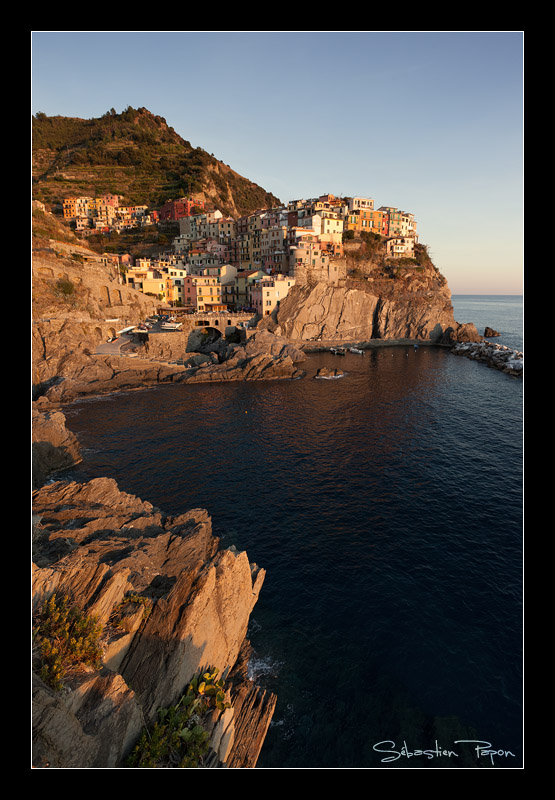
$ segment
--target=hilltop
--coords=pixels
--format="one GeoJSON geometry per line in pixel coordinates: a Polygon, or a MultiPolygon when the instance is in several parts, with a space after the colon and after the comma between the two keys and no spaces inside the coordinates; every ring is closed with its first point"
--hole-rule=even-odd
{"type": "Polygon", "coordinates": [[[238,216],[263,208],[279,204],[278,198],[236,172],[200,147],[194,147],[160,117],[143,108],[129,108],[118,114],[112,109],[99,118],[85,119],[46,115],[39,112],[32,119],[32,159],[33,199],[41,201],[52,209],[61,204],[64,197],[110,193],[122,195],[128,204],[146,204],[155,209],[170,199],[185,195],[220,209],[223,213],[238,216]]]}

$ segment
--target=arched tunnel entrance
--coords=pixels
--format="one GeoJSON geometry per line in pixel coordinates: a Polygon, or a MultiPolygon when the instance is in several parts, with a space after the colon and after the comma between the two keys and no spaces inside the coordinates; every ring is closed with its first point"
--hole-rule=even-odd
{"type": "Polygon", "coordinates": [[[194,333],[200,333],[204,340],[204,343],[211,344],[220,339],[222,335],[222,331],[217,328],[206,323],[201,324],[203,325],[197,325],[197,329],[194,333]]]}
{"type": "Polygon", "coordinates": [[[222,338],[222,332],[216,327],[201,323],[194,328],[190,333],[187,342],[187,352],[201,352],[209,350],[217,342],[222,338]]]}

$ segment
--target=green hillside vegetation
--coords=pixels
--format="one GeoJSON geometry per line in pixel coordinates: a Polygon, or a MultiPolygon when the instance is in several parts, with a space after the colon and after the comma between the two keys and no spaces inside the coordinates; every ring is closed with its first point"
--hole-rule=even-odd
{"type": "Polygon", "coordinates": [[[386,239],[379,234],[362,232],[357,237],[351,230],[344,234],[344,242],[356,242],[355,248],[351,248],[346,252],[348,276],[353,279],[362,281],[379,277],[388,278],[402,278],[415,272],[432,271],[436,274],[440,285],[444,285],[445,279],[434,264],[430,255],[428,246],[420,243],[414,243],[414,256],[401,258],[387,257],[386,239]]]}
{"type": "Polygon", "coordinates": [[[49,117],[39,112],[32,119],[33,180],[33,198],[55,208],[68,196],[96,196],[106,193],[122,195],[126,204],[157,208],[168,200],[190,195],[218,208],[224,213],[247,214],[257,209],[279,204],[279,200],[270,193],[243,177],[199,147],[194,147],[175,132],[162,117],[154,115],[144,108],[135,109],[129,107],[119,115],[112,109],[99,118],[89,120],[57,116],[49,117]]]}

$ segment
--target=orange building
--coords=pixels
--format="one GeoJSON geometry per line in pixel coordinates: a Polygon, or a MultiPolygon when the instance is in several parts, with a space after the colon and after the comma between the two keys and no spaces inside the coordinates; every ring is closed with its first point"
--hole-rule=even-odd
{"type": "Polygon", "coordinates": [[[64,219],[75,219],[79,217],[93,216],[91,211],[93,200],[91,197],[71,197],[63,200],[63,213],[64,219]]]}

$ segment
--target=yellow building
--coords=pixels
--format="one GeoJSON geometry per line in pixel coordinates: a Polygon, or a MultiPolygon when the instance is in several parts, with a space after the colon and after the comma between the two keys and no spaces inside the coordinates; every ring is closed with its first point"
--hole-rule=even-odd
{"type": "Polygon", "coordinates": [[[196,290],[197,307],[198,311],[211,311],[226,310],[227,307],[222,303],[222,292],[220,278],[215,276],[201,275],[194,275],[193,280],[196,290]]]}
{"type": "Polygon", "coordinates": [[[153,295],[157,297],[161,300],[166,300],[168,284],[167,283],[167,273],[154,269],[150,269],[142,267],[131,267],[126,271],[125,278],[127,285],[144,293],[153,295]]]}

